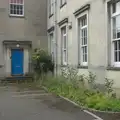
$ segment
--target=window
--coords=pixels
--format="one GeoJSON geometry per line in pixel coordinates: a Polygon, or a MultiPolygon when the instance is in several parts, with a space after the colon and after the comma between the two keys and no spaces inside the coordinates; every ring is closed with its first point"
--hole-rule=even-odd
{"type": "Polygon", "coordinates": [[[49,0],[49,15],[53,15],[54,13],[54,0],[49,0]]]}
{"type": "Polygon", "coordinates": [[[66,0],[60,0],[60,6],[64,5],[66,2],[66,0]]]}
{"type": "Polygon", "coordinates": [[[24,14],[24,1],[22,0],[10,0],[10,15],[15,16],[23,16],[24,14]]]}
{"type": "Polygon", "coordinates": [[[67,37],[66,26],[62,28],[61,29],[61,36],[62,50],[62,63],[63,65],[67,65],[67,37]]]}
{"type": "Polygon", "coordinates": [[[112,13],[111,18],[111,22],[112,28],[111,26],[112,31],[111,29],[112,33],[112,46],[113,50],[112,48],[113,56],[112,55],[113,59],[113,65],[116,67],[120,67],[120,2],[119,2],[112,4],[111,9],[111,13],[112,13]]]}
{"type": "Polygon", "coordinates": [[[51,33],[50,36],[50,52],[52,56],[52,60],[54,61],[54,44],[53,33],[51,33]]]}
{"type": "Polygon", "coordinates": [[[78,19],[78,32],[79,38],[78,36],[79,40],[79,53],[78,51],[79,55],[79,64],[81,64],[83,66],[87,66],[88,60],[88,36],[87,38],[88,30],[87,19],[87,15],[85,15],[81,17],[78,19]]]}

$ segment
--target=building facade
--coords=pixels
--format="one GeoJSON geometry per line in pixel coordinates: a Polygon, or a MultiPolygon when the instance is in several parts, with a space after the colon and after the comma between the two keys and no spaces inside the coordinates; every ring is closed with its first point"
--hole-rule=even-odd
{"type": "Polygon", "coordinates": [[[30,68],[31,56],[30,56],[32,49],[39,47],[48,49],[47,48],[47,22],[47,0],[0,0],[0,58],[0,75],[3,76],[10,77],[8,76],[24,75],[29,73],[30,72],[30,68]]]}
{"type": "Polygon", "coordinates": [[[105,78],[113,79],[114,81],[114,88],[116,88],[116,90],[120,88],[120,79],[119,81],[120,75],[120,0],[48,0],[48,14],[47,19],[48,25],[49,47],[49,49],[52,54],[57,66],[61,66],[64,67],[68,65],[76,66],[79,70],[80,75],[81,74],[88,74],[88,70],[96,74],[97,76],[97,81],[102,84],[105,82],[105,78]]]}

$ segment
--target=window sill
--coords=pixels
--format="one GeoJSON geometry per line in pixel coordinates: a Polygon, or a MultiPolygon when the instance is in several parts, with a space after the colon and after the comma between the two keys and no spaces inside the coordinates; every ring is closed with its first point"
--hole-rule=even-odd
{"type": "Polygon", "coordinates": [[[67,67],[69,65],[66,65],[62,64],[61,67],[67,67]]]}
{"type": "Polygon", "coordinates": [[[49,17],[50,18],[54,15],[52,14],[50,14],[49,17]]]}
{"type": "Polygon", "coordinates": [[[108,65],[107,70],[112,71],[120,71],[120,67],[113,67],[109,66],[108,65]]]}
{"type": "Polygon", "coordinates": [[[60,6],[60,9],[66,5],[67,3],[66,2],[60,6]]]}
{"type": "Polygon", "coordinates": [[[9,14],[9,17],[20,18],[25,18],[25,16],[23,15],[13,15],[9,14]]]}
{"type": "Polygon", "coordinates": [[[77,69],[78,68],[83,69],[88,69],[88,66],[84,66],[78,65],[77,69]]]}

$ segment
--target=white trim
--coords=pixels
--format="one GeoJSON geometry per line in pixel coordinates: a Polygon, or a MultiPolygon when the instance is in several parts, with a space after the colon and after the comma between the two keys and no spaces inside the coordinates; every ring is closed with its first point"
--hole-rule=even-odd
{"type": "Polygon", "coordinates": [[[25,9],[24,7],[25,3],[24,5],[24,0],[23,0],[23,4],[15,3],[11,3],[11,0],[9,0],[9,15],[15,17],[24,17],[24,9],[25,9]],[[11,11],[10,5],[12,4],[17,5],[22,5],[23,7],[23,14],[20,15],[16,14],[11,14],[10,10],[11,11]]]}
{"type": "Polygon", "coordinates": [[[120,67],[120,61],[116,62],[115,59],[114,46],[114,42],[120,40],[120,38],[113,39],[113,18],[116,18],[119,14],[120,16],[120,11],[115,13],[113,13],[113,8],[112,4],[109,6],[111,10],[111,65],[115,67],[120,67]]]}
{"type": "Polygon", "coordinates": [[[67,24],[62,24],[64,25],[60,26],[60,33],[61,47],[61,59],[62,57],[61,62],[63,65],[67,65],[68,61],[68,29],[67,24]],[[66,28],[66,34],[63,35],[63,37],[66,37],[66,49],[63,49],[64,45],[63,42],[64,44],[62,37],[62,28],[66,28]],[[66,61],[64,61],[63,56],[64,58],[63,51],[66,51],[66,61]]]}
{"type": "Polygon", "coordinates": [[[88,18],[89,16],[88,15],[88,10],[82,13],[78,16],[76,18],[77,23],[76,21],[77,25],[76,23],[77,28],[76,26],[77,30],[77,34],[78,46],[78,64],[79,64],[83,66],[88,66],[88,53],[89,55],[88,50],[88,42],[89,40],[88,35],[89,37],[88,26],[89,25],[88,22],[89,24],[88,18]],[[79,37],[79,31],[80,33],[79,28],[79,19],[84,16],[85,15],[86,15],[87,23],[88,24],[80,28],[81,30],[87,28],[87,37],[86,35],[87,39],[87,44],[86,45],[82,45],[81,47],[81,42],[82,42],[80,38],[79,37]],[[82,59],[82,55],[83,57],[81,49],[83,46],[87,46],[87,62],[83,62],[82,59]]]}
{"type": "Polygon", "coordinates": [[[50,54],[52,55],[52,60],[55,61],[55,44],[54,35],[54,31],[51,32],[47,35],[49,36],[48,43],[49,46],[48,46],[50,54]],[[51,40],[51,34],[53,38],[52,37],[52,42],[51,40]],[[52,43],[52,46],[51,44],[52,43]],[[52,48],[52,49],[51,50],[51,48],[52,48]]]}

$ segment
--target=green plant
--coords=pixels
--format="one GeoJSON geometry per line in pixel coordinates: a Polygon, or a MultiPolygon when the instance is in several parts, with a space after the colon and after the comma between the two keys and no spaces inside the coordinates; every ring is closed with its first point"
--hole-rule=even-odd
{"type": "Polygon", "coordinates": [[[96,75],[95,75],[91,72],[89,72],[89,74],[87,78],[88,82],[89,85],[91,89],[95,88],[96,75]]]}
{"type": "Polygon", "coordinates": [[[112,88],[114,83],[113,80],[106,78],[105,79],[105,87],[108,94],[109,96],[111,92],[112,93],[113,92],[113,88],[112,88]]]}
{"type": "Polygon", "coordinates": [[[68,67],[61,69],[63,77],[65,77],[67,80],[72,81],[76,80],[78,76],[78,69],[73,67],[68,66],[68,67]]]}
{"type": "Polygon", "coordinates": [[[39,76],[42,77],[43,80],[44,74],[47,74],[50,70],[53,74],[54,72],[54,63],[53,63],[51,55],[47,54],[49,53],[44,50],[40,49],[35,49],[32,56],[32,61],[34,70],[36,74],[36,79],[40,78],[39,77],[39,76]]]}
{"type": "MultiPolygon", "coordinates": [[[[58,95],[61,95],[68,98],[82,106],[84,106],[90,108],[97,109],[95,110],[107,111],[120,112],[120,100],[114,97],[108,96],[106,94],[99,91],[97,91],[93,89],[88,89],[84,86],[85,87],[76,87],[75,88],[75,84],[80,83],[79,84],[85,81],[86,78],[83,74],[79,79],[75,79],[74,82],[76,83],[74,84],[72,80],[71,81],[69,80],[68,82],[68,78],[66,78],[62,76],[52,77],[44,81],[44,86],[46,86],[50,92],[52,92],[58,95]]],[[[106,83],[107,88],[109,88],[108,90],[109,92],[113,90],[110,90],[111,86],[112,86],[112,82],[109,81],[111,80],[107,80],[106,83]]],[[[91,78],[92,80],[92,77],[91,78]]]]}

